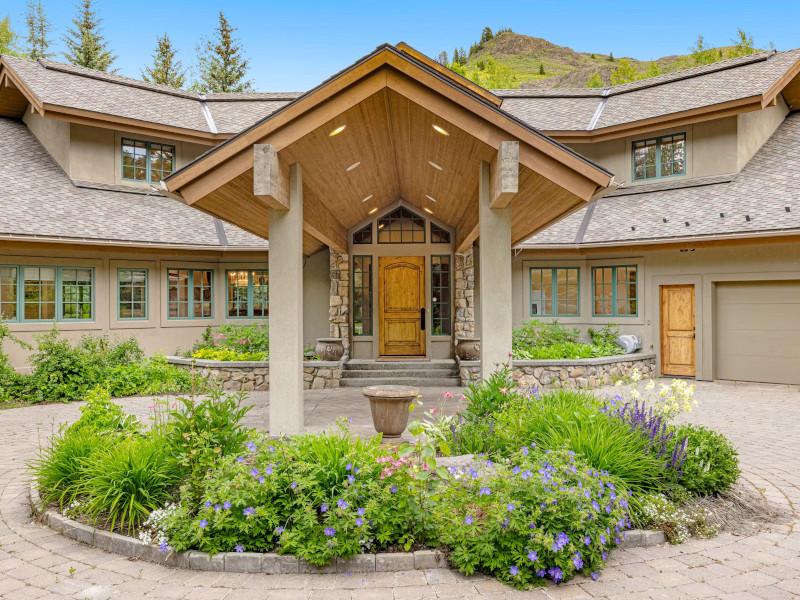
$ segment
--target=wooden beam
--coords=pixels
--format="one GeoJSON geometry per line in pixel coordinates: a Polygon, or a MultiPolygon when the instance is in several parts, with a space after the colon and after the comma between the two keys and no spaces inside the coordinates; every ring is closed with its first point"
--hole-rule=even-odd
{"type": "Polygon", "coordinates": [[[477,239],[480,231],[479,226],[477,201],[474,197],[469,210],[464,211],[462,217],[456,227],[456,252],[461,253],[465,252],[477,239]]]}
{"type": "Polygon", "coordinates": [[[507,206],[519,190],[519,141],[503,141],[500,146],[491,165],[491,175],[490,208],[503,208],[507,206]]]}
{"type": "Polygon", "coordinates": [[[337,251],[346,254],[348,250],[348,243],[347,231],[333,212],[329,209],[315,196],[306,190],[304,194],[304,221],[303,228],[305,232],[337,251]]]}
{"type": "Polygon", "coordinates": [[[289,210],[290,206],[289,195],[289,168],[280,159],[277,150],[268,144],[256,144],[253,146],[254,154],[253,181],[253,194],[270,208],[277,210],[289,210]]]}

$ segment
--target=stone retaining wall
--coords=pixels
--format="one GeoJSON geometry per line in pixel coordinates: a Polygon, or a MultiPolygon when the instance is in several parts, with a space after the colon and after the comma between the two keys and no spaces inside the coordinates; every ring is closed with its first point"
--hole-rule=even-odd
{"type": "MultiPolygon", "coordinates": [[[[597,358],[569,360],[512,360],[513,376],[515,380],[524,380],[526,386],[542,389],[564,388],[573,389],[590,389],[613,384],[616,379],[630,376],[636,368],[643,377],[656,377],[656,357],[654,353],[634,353],[634,354],[597,358]]],[[[480,361],[458,361],[462,387],[480,379],[480,361]]]]}
{"type": "MultiPolygon", "coordinates": [[[[269,391],[269,361],[220,361],[196,359],[172,356],[167,356],[167,362],[180,368],[190,370],[193,363],[195,372],[200,378],[216,380],[222,383],[222,389],[228,391],[269,391]]],[[[304,389],[328,389],[340,387],[341,363],[333,361],[304,361],[304,389]]]]}

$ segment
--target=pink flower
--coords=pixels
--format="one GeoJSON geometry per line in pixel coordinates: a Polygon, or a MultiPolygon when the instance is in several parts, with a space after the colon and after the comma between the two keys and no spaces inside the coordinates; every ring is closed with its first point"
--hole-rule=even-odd
{"type": "Polygon", "coordinates": [[[452,399],[453,398],[453,394],[451,392],[447,391],[445,391],[444,394],[444,398],[448,399],[452,399]]]}
{"type": "Polygon", "coordinates": [[[467,402],[467,399],[465,395],[463,394],[462,394],[459,399],[460,402],[467,402]]]}
{"type": "Polygon", "coordinates": [[[430,408],[432,409],[429,409],[430,414],[435,414],[438,409],[434,408],[430,408]]]}
{"type": "Polygon", "coordinates": [[[500,392],[504,395],[508,394],[507,393],[507,388],[500,388],[500,392]]]}

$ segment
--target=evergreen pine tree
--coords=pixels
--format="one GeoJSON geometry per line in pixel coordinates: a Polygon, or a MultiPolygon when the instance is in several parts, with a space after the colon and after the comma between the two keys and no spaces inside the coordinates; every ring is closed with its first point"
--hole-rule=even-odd
{"type": "Polygon", "coordinates": [[[12,27],[10,18],[7,14],[6,18],[0,19],[0,54],[15,56],[20,56],[21,52],[18,44],[19,40],[18,36],[12,27]]]}
{"type": "Polygon", "coordinates": [[[541,75],[545,75],[546,73],[542,62],[540,62],[539,69],[539,74],[541,75]]]}
{"type": "Polygon", "coordinates": [[[201,41],[198,50],[198,78],[192,86],[198,92],[222,93],[227,92],[245,92],[252,91],[252,82],[245,79],[249,66],[249,62],[244,56],[239,40],[231,37],[236,28],[231,27],[221,11],[219,17],[219,24],[214,33],[214,40],[208,39],[201,41]]]}
{"type": "Polygon", "coordinates": [[[465,66],[467,62],[467,56],[466,52],[463,47],[460,47],[459,59],[459,63],[463,66],[465,66]]]}
{"type": "Polygon", "coordinates": [[[67,34],[62,37],[68,51],[62,53],[65,58],[74,65],[106,72],[116,59],[107,48],[108,43],[101,33],[101,26],[102,20],[93,9],[92,0],[82,0],[78,7],[78,14],[72,21],[74,28],[67,30],[67,34]]]}
{"type": "Polygon", "coordinates": [[[153,55],[152,54],[153,61],[151,66],[145,66],[141,73],[144,81],[168,86],[176,88],[182,88],[186,81],[186,69],[183,69],[181,60],[176,60],[177,51],[172,47],[170,39],[165,32],[163,38],[159,36],[157,40],[157,46],[153,55]]]}
{"type": "Polygon", "coordinates": [[[595,58],[596,60],[596,57],[594,53],[592,53],[590,57],[590,58],[594,60],[595,58]]]}
{"type": "Polygon", "coordinates": [[[458,47],[455,47],[455,48],[452,55],[452,63],[460,64],[460,56],[459,52],[458,47]]]}
{"type": "Polygon", "coordinates": [[[26,12],[26,24],[28,29],[27,46],[27,57],[34,61],[40,58],[50,58],[56,55],[47,51],[52,41],[48,39],[48,35],[52,29],[52,25],[46,16],[42,5],[41,0],[29,0],[26,12]]]}
{"type": "Polygon", "coordinates": [[[615,60],[613,54],[613,52],[610,52],[608,60],[611,62],[614,62],[615,60]]]}

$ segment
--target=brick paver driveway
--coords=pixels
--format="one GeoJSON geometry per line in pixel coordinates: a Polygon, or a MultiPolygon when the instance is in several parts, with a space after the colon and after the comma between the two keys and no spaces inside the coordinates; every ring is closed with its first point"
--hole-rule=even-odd
{"type": "MultiPolygon", "coordinates": [[[[76,543],[30,521],[25,466],[36,450],[40,440],[60,424],[77,418],[78,405],[38,406],[0,412],[0,518],[0,597],[16,600],[29,598],[124,599],[155,598],[186,599],[274,600],[311,599],[340,600],[443,598],[614,598],[679,600],[686,598],[791,598],[800,596],[800,528],[794,523],[770,527],[746,538],[725,534],[711,540],[693,540],[683,545],[614,551],[599,581],[573,580],[570,584],[522,593],[480,576],[468,578],[448,570],[329,575],[242,575],[179,570],[120,557],[76,543]]],[[[760,490],[771,501],[791,511],[796,521],[800,516],[800,391],[797,387],[699,383],[696,396],[700,403],[691,420],[721,429],[739,444],[745,480],[760,490]]],[[[310,392],[306,399],[309,429],[320,429],[340,415],[353,417],[359,431],[369,432],[369,414],[357,389],[310,392]]],[[[264,425],[268,394],[253,394],[256,407],[248,417],[256,424],[264,425]]],[[[148,399],[129,399],[121,401],[125,408],[142,416],[147,414],[148,399]]],[[[429,399],[441,397],[441,390],[424,390],[429,399]]]]}

